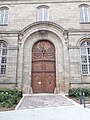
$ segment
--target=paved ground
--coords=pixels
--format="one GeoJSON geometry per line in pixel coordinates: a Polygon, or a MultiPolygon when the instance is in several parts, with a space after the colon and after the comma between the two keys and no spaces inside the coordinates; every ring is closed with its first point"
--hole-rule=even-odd
{"type": "Polygon", "coordinates": [[[80,105],[67,98],[63,95],[33,95],[35,96],[29,95],[29,97],[25,96],[26,97],[22,99],[21,104],[20,103],[17,107],[17,109],[23,109],[25,110],[19,110],[4,112],[0,112],[0,120],[90,120],[90,109],[86,108],[82,108],[84,107],[80,105]],[[25,109],[25,107],[30,105],[30,106],[33,109],[25,109]],[[32,103],[28,103],[30,102],[31,102],[32,103]],[[35,104],[30,104],[33,103],[35,104]],[[30,100],[31,97],[31,101],[30,100]],[[35,99],[36,97],[36,101],[35,99]],[[40,105],[39,103],[40,101],[40,105]],[[54,103],[54,107],[53,105],[54,103]],[[25,106],[24,105],[25,103],[25,106]]]}
{"type": "Polygon", "coordinates": [[[18,107],[17,109],[21,110],[24,109],[41,108],[53,107],[66,106],[75,105],[73,103],[66,99],[63,95],[57,94],[34,94],[36,95],[32,95],[26,96],[28,95],[24,96],[24,97],[21,103],[18,107]]]}
{"type": "Polygon", "coordinates": [[[42,108],[33,109],[23,110],[18,110],[10,112],[4,112],[0,113],[0,120],[90,120],[90,110],[86,108],[85,109],[78,106],[64,106],[62,107],[58,107],[42,108]]]}
{"type": "Polygon", "coordinates": [[[86,104],[86,107],[90,109],[90,104],[86,104]]]}

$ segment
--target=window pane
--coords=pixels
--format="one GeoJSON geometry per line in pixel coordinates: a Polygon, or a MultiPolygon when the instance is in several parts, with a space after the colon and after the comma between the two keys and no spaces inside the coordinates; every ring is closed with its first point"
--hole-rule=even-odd
{"type": "Polygon", "coordinates": [[[6,57],[2,57],[1,63],[6,63],[6,57]]]}
{"type": "Polygon", "coordinates": [[[85,46],[85,41],[81,43],[81,46],[85,46]]]}
{"type": "Polygon", "coordinates": [[[88,13],[88,8],[86,7],[84,7],[84,12],[85,22],[88,22],[88,14],[87,11],[88,13]]]}
{"type": "Polygon", "coordinates": [[[7,49],[3,49],[2,51],[2,55],[7,55],[7,49]]]}
{"type": "Polygon", "coordinates": [[[89,65],[89,74],[90,72],[90,63],[89,65]]]}
{"type": "Polygon", "coordinates": [[[81,49],[80,47],[81,51],[81,66],[82,74],[86,74],[84,75],[89,74],[90,74],[89,70],[90,72],[90,42],[89,41],[85,41],[81,43],[81,49]]]}
{"type": "Polygon", "coordinates": [[[42,6],[38,8],[37,9],[37,20],[40,21],[47,21],[48,19],[48,7],[46,6],[42,6]]]}
{"type": "Polygon", "coordinates": [[[90,63],[90,56],[88,56],[88,63],[90,63]]]}
{"type": "Polygon", "coordinates": [[[4,24],[7,24],[8,22],[8,10],[5,10],[5,15],[4,24]]]}
{"type": "Polygon", "coordinates": [[[83,63],[87,63],[87,56],[81,56],[81,62],[83,63]]]}
{"type": "Polygon", "coordinates": [[[0,70],[1,74],[5,74],[6,72],[6,65],[1,65],[1,72],[0,70]]]}
{"type": "Polygon", "coordinates": [[[83,64],[85,65],[82,65],[82,74],[88,74],[88,69],[87,65],[83,64]]]}
{"type": "Polygon", "coordinates": [[[86,54],[86,47],[81,47],[81,54],[86,54]]]}
{"type": "Polygon", "coordinates": [[[42,9],[39,9],[38,12],[38,20],[41,21],[42,19],[42,9]]]}
{"type": "Polygon", "coordinates": [[[8,8],[1,8],[0,11],[0,24],[3,25],[8,23],[8,8]]]}
{"type": "Polygon", "coordinates": [[[2,49],[0,49],[0,56],[2,56],[2,49]]]}
{"type": "Polygon", "coordinates": [[[80,21],[83,22],[83,9],[84,8],[80,7],[80,21]]]}
{"type": "Polygon", "coordinates": [[[44,20],[47,21],[48,19],[48,9],[45,8],[44,13],[44,20]]]}
{"type": "Polygon", "coordinates": [[[80,7],[80,22],[89,22],[89,14],[88,11],[89,13],[88,6],[89,5],[83,5],[81,6],[80,7]]]}
{"type": "Polygon", "coordinates": [[[1,10],[0,13],[0,24],[3,24],[4,14],[4,10],[1,10]]]}
{"type": "Polygon", "coordinates": [[[6,72],[6,68],[7,56],[6,57],[7,53],[7,48],[5,43],[3,42],[1,42],[0,45],[0,74],[5,74],[6,72]]]}
{"type": "Polygon", "coordinates": [[[89,55],[90,53],[90,48],[87,48],[87,51],[89,55]]]}
{"type": "Polygon", "coordinates": [[[88,41],[87,40],[87,45],[90,46],[90,42],[88,41]]]}

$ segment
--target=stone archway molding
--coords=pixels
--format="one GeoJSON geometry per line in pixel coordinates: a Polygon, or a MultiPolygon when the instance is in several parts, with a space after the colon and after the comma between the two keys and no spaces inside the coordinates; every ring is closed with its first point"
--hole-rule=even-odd
{"type": "MultiPolygon", "coordinates": [[[[38,31],[41,34],[43,34],[43,32],[49,32],[49,33],[48,37],[47,37],[43,39],[50,40],[50,41],[55,44],[56,52],[56,85],[58,90],[53,91],[56,93],[56,92],[61,90],[64,89],[65,84],[64,81],[66,81],[62,78],[65,78],[65,72],[63,72],[65,68],[65,65],[67,65],[66,61],[63,59],[67,56],[68,59],[68,55],[66,51],[67,51],[66,41],[68,37],[68,31],[63,29],[63,28],[55,23],[51,22],[37,22],[35,23],[34,23],[30,25],[29,25],[22,30],[19,34],[19,40],[20,44],[19,49],[18,68],[18,80],[19,82],[18,87],[23,90],[27,92],[28,90],[28,93],[32,93],[32,88],[30,88],[31,82],[26,82],[26,85],[24,85],[24,81],[22,81],[27,79],[25,78],[24,80],[23,72],[24,66],[23,68],[24,62],[24,58],[27,58],[24,55],[24,47],[27,42],[30,38],[32,35],[34,38],[34,33],[37,37],[37,40],[36,38],[30,42],[29,43],[28,45],[31,45],[30,50],[31,51],[33,44],[37,41],[44,38],[43,37],[40,38],[38,35],[38,31]],[[56,43],[54,40],[53,36],[55,36],[56,43]],[[59,53],[60,51],[62,55],[60,56],[59,57],[59,53]],[[59,76],[59,73],[63,75],[59,76]],[[63,47],[60,48],[59,45],[63,47]],[[52,41],[51,39],[52,36],[52,41]],[[60,86],[59,84],[60,81],[60,86]],[[61,64],[61,68],[60,66],[61,64]],[[59,43],[61,44],[58,44],[59,43]]],[[[30,71],[29,74],[30,78],[29,81],[31,81],[31,73],[30,71]]],[[[31,71],[31,61],[30,64],[30,68],[29,70],[31,71]]],[[[31,59],[32,57],[30,52],[30,54],[29,53],[31,59]]],[[[67,74],[66,75],[67,77],[67,74]]]]}
{"type": "Polygon", "coordinates": [[[44,22],[36,22],[31,24],[27,26],[21,31],[19,33],[20,43],[24,44],[25,40],[32,34],[38,31],[49,31],[55,34],[62,40],[63,44],[67,42],[68,36],[68,30],[66,30],[59,25],[53,22],[46,21],[44,22]]]}

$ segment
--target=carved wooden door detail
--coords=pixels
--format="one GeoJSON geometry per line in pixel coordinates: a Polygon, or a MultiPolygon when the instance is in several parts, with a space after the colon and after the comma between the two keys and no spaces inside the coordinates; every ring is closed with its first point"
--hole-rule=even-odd
{"type": "Polygon", "coordinates": [[[40,41],[34,44],[32,52],[32,84],[33,92],[36,93],[43,93],[41,92],[48,93],[53,93],[55,88],[56,81],[56,77],[55,62],[55,49],[54,45],[50,42],[46,40],[41,40],[43,41],[40,41]]]}

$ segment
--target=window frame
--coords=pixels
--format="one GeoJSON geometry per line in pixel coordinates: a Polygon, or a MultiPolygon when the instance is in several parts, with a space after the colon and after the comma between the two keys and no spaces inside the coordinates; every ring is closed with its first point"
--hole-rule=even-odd
{"type": "Polygon", "coordinates": [[[89,5],[85,4],[81,4],[80,6],[79,4],[80,14],[80,23],[86,23],[90,22],[90,17],[89,12],[90,14],[89,9],[89,5]]]}
{"type": "Polygon", "coordinates": [[[37,21],[49,21],[49,6],[43,5],[39,6],[37,8],[37,21]]]}
{"type": "Polygon", "coordinates": [[[8,13],[9,9],[8,7],[1,7],[0,10],[0,20],[1,18],[0,22],[0,26],[3,25],[8,25],[8,17],[9,11],[8,13]]]}
{"type": "Polygon", "coordinates": [[[80,56],[81,70],[81,74],[84,75],[90,75],[90,45],[88,47],[87,43],[89,42],[90,43],[90,41],[85,41],[81,42],[80,47],[80,56]],[[86,67],[84,66],[87,66],[87,71],[86,72],[88,73],[85,73],[85,68],[84,70],[82,69],[86,67]],[[84,51],[84,52],[83,54],[81,49],[85,50],[84,51]],[[82,43],[86,43],[85,44],[83,47],[82,44],[82,43]],[[83,56],[84,59],[82,59],[83,56]],[[82,61],[83,61],[83,62],[82,63],[82,61]],[[85,61],[87,62],[84,62],[85,61]],[[84,67],[82,67],[82,66],[83,66],[84,67]]]}
{"type": "Polygon", "coordinates": [[[6,71],[7,57],[7,43],[4,41],[0,41],[0,77],[2,75],[6,75],[6,71]]]}

